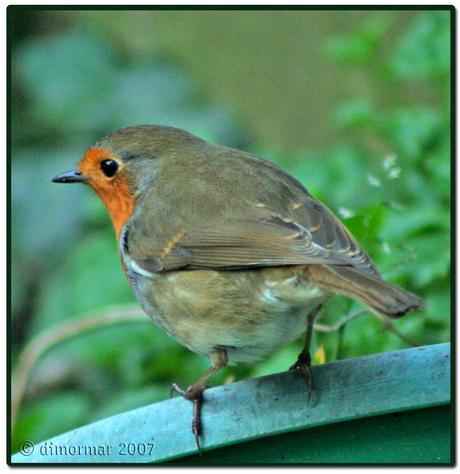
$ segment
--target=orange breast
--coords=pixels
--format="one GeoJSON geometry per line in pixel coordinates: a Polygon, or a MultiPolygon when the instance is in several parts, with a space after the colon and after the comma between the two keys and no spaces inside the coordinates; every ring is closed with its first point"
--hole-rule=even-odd
{"type": "Polygon", "coordinates": [[[116,232],[117,240],[124,225],[132,214],[135,206],[135,198],[130,188],[126,173],[124,169],[125,165],[117,156],[111,153],[106,149],[93,148],[88,150],[78,167],[81,172],[90,179],[89,183],[105,205],[111,217],[116,232]],[[101,161],[107,159],[113,159],[121,164],[116,176],[108,178],[101,172],[101,161]]]}

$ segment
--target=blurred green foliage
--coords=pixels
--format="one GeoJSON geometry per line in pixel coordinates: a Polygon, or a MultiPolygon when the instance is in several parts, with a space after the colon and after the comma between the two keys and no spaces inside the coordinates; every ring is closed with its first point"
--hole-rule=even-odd
{"type": "MultiPolygon", "coordinates": [[[[421,11],[401,32],[391,51],[383,51],[391,27],[386,12],[373,12],[349,32],[321,40],[325,57],[332,63],[379,77],[382,89],[417,88],[430,90],[430,100],[386,102],[365,94],[354,93],[342,98],[336,107],[335,122],[341,141],[319,149],[299,150],[293,155],[282,155],[271,143],[250,143],[236,112],[204,97],[199,84],[192,80],[178,61],[159,50],[157,55],[137,56],[118,43],[104,40],[93,23],[86,27],[63,13],[10,10],[12,56],[11,113],[12,133],[12,212],[11,216],[13,373],[28,341],[64,322],[135,301],[120,266],[112,225],[100,201],[85,187],[54,186],[51,177],[74,166],[92,142],[120,127],[144,122],[178,126],[216,143],[242,148],[274,161],[305,184],[311,193],[336,212],[371,255],[385,278],[424,297],[428,307],[393,323],[405,337],[426,345],[450,340],[450,48],[450,11],[421,11]],[[35,28],[23,27],[30,21],[35,28]]],[[[32,372],[15,427],[12,450],[25,438],[36,442],[105,417],[167,398],[172,380],[185,386],[195,381],[208,367],[209,361],[186,350],[151,323],[146,316],[145,321],[102,327],[66,340],[42,355],[32,372]]],[[[409,347],[401,337],[385,329],[381,321],[366,312],[333,331],[316,331],[313,350],[319,360],[329,361],[409,347]]],[[[240,379],[285,370],[295,361],[304,341],[297,341],[253,367],[227,368],[210,381],[217,385],[231,376],[240,379]]],[[[361,307],[339,296],[331,301],[318,324],[330,327],[361,307]]]]}

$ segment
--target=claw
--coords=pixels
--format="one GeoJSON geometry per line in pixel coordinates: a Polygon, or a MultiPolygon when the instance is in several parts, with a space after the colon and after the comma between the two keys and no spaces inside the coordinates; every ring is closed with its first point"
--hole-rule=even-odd
{"type": "Polygon", "coordinates": [[[288,369],[291,370],[300,369],[307,383],[308,387],[308,406],[310,403],[313,388],[312,377],[309,368],[311,365],[312,359],[309,350],[313,329],[314,319],[318,313],[321,309],[322,305],[317,306],[311,313],[307,315],[307,328],[305,344],[304,348],[299,355],[297,361],[288,369]]]}
{"type": "Polygon", "coordinates": [[[195,436],[195,439],[200,455],[202,455],[202,453],[199,441],[199,436],[201,432],[202,425],[201,424],[201,411],[202,397],[201,393],[200,400],[193,400],[194,408],[192,424],[192,432],[195,436]]]}
{"type": "Polygon", "coordinates": [[[201,456],[202,452],[199,441],[199,436],[201,432],[202,427],[201,420],[201,406],[203,402],[203,398],[202,393],[210,387],[206,385],[199,387],[193,385],[189,386],[187,390],[184,390],[175,383],[173,383],[171,389],[171,393],[176,392],[180,394],[184,398],[193,402],[193,408],[192,431],[195,437],[196,443],[201,456]]]}
{"type": "Polygon", "coordinates": [[[213,374],[222,369],[228,362],[226,350],[222,349],[213,353],[212,356],[213,365],[208,370],[195,384],[191,385],[185,391],[175,383],[172,384],[171,391],[171,397],[174,391],[180,394],[184,398],[193,402],[193,406],[192,433],[194,434],[197,447],[201,456],[202,452],[200,445],[199,438],[202,430],[201,415],[201,408],[203,401],[203,392],[209,388],[205,383],[213,374]]]}
{"type": "Polygon", "coordinates": [[[299,356],[297,361],[288,369],[293,370],[300,369],[307,383],[308,387],[308,406],[310,403],[313,387],[312,378],[309,368],[311,365],[311,356],[309,352],[304,349],[299,356]]]}

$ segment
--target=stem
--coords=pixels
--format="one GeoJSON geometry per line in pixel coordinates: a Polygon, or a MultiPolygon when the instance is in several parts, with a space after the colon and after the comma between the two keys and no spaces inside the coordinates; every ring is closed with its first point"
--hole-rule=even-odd
{"type": "Polygon", "coordinates": [[[40,333],[29,341],[21,354],[13,372],[12,383],[11,416],[11,421],[12,431],[16,420],[32,369],[40,358],[49,350],[53,347],[67,340],[92,330],[109,325],[134,322],[148,322],[150,321],[137,305],[128,305],[120,307],[112,308],[98,315],[93,314],[89,314],[81,318],[77,318],[56,325],[40,333]]]}

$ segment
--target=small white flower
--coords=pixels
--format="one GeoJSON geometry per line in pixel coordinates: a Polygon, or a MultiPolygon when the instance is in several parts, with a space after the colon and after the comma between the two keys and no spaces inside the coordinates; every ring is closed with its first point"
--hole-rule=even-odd
{"type": "Polygon", "coordinates": [[[371,186],[380,187],[381,185],[381,183],[379,179],[372,175],[368,174],[367,179],[368,177],[368,181],[371,186]]]}
{"type": "Polygon", "coordinates": [[[389,155],[384,159],[383,164],[383,165],[385,169],[389,170],[395,166],[397,157],[396,158],[396,154],[391,154],[393,155],[389,155]]]}
{"type": "Polygon", "coordinates": [[[401,170],[399,167],[395,167],[390,171],[389,176],[390,179],[395,179],[399,178],[399,177],[401,170]]]}
{"type": "Polygon", "coordinates": [[[386,254],[390,254],[391,252],[391,250],[387,242],[383,242],[383,250],[386,254]]]}
{"type": "Polygon", "coordinates": [[[341,216],[345,219],[355,216],[356,213],[354,211],[340,207],[337,212],[341,216]]]}

